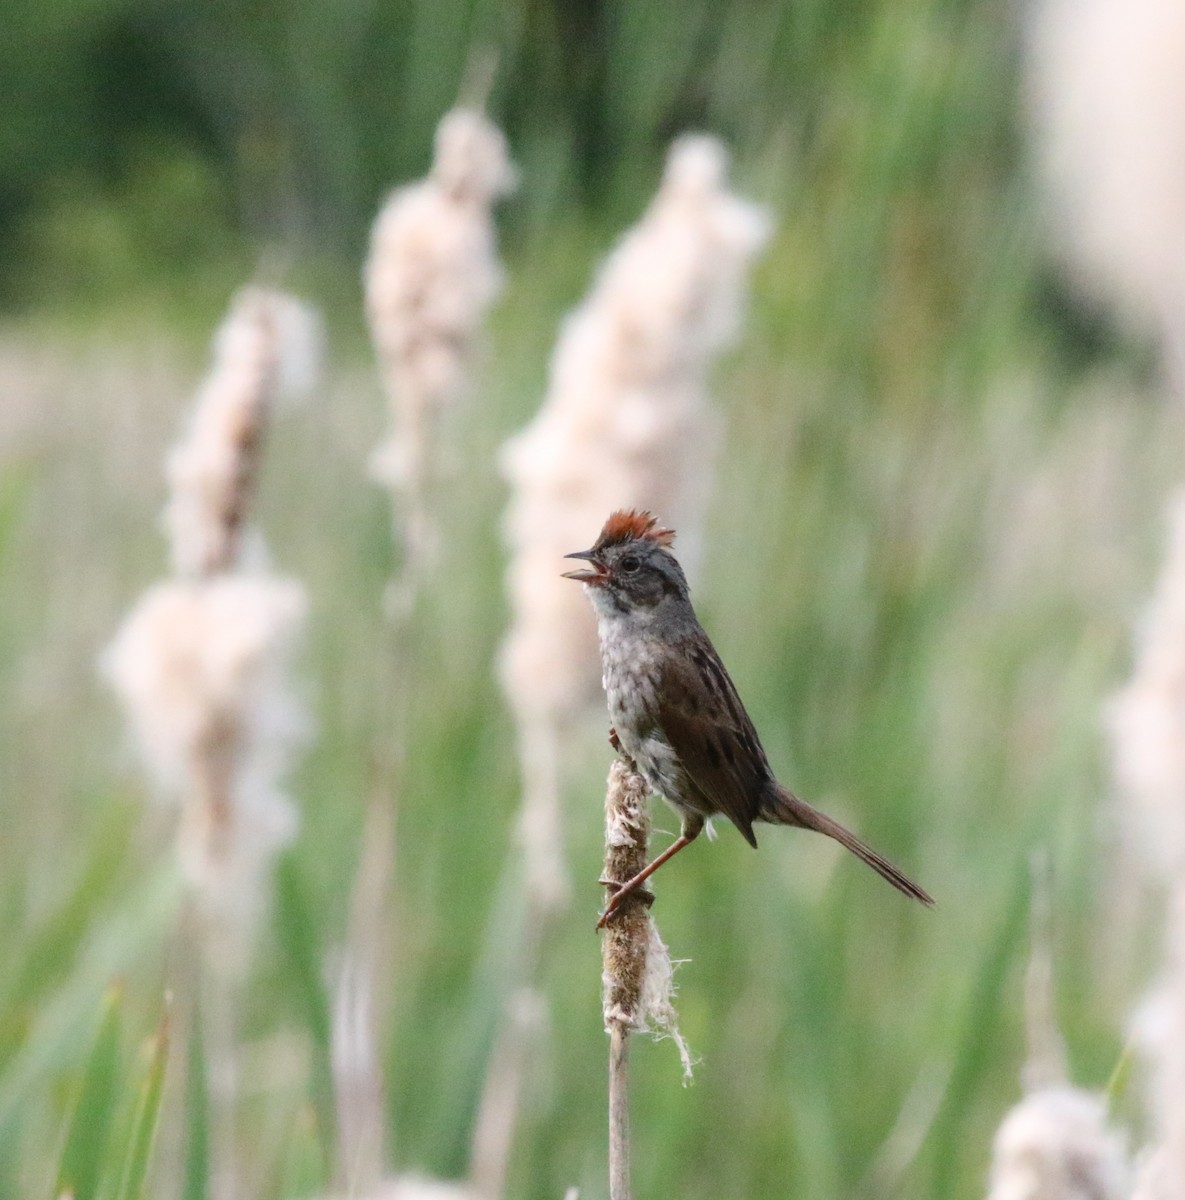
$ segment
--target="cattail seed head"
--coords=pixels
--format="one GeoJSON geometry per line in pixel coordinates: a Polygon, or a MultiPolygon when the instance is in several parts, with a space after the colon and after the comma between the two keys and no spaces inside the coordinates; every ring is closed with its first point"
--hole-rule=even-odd
{"type": "Polygon", "coordinates": [[[506,582],[513,606],[513,625],[502,652],[502,683],[522,722],[563,720],[597,696],[600,672],[592,624],[579,591],[557,577],[560,556],[589,544],[607,511],[633,507],[659,512],[681,530],[685,558],[693,558],[711,474],[717,423],[708,403],[707,370],[712,358],[736,337],[747,271],[770,231],[765,213],[727,190],[725,149],[711,137],[685,136],[672,145],[660,189],[643,217],[610,254],[585,302],[566,319],[552,360],[549,393],[534,420],[503,447],[502,468],[513,490],[505,524],[513,555],[506,582]]]}
{"type": "MultiPolygon", "coordinates": [[[[646,898],[636,893],[626,897],[604,930],[602,946],[603,1016],[607,1032],[616,1026],[628,1031],[646,1031],[673,1038],[679,1050],[686,1081],[691,1079],[692,1065],[691,1053],[679,1030],[674,1005],[673,969],[669,953],[648,910],[646,898]]],[[[644,778],[619,758],[610,767],[606,798],[606,829],[605,878],[623,884],[646,866],[650,824],[647,805],[651,789],[644,778]]]]}
{"type": "Polygon", "coordinates": [[[183,806],[179,852],[185,875],[208,911],[249,929],[263,906],[263,882],[275,854],[295,837],[297,813],[281,783],[308,729],[308,718],[290,683],[292,660],[303,639],[306,605],[303,589],[293,581],[226,575],[207,580],[162,582],[149,589],[130,612],[104,656],[102,667],[124,707],[140,753],[163,797],[183,806]]]}
{"type": "Polygon", "coordinates": [[[430,423],[463,394],[476,341],[488,308],[501,290],[504,275],[497,258],[493,203],[514,189],[515,175],[501,131],[480,112],[461,108],[446,114],[436,133],[434,164],[427,179],[393,191],[375,221],[365,275],[367,315],[394,421],[390,438],[374,455],[373,470],[379,481],[400,492],[420,488],[429,451],[430,423]]]}
{"type": "Polygon", "coordinates": [[[1033,1092],[1012,1109],[999,1128],[994,1141],[989,1200],[1124,1200],[1128,1195],[1128,1173],[1123,1142],[1108,1126],[1102,1098],[1067,1086],[1033,1092]]]}
{"type": "Polygon", "coordinates": [[[1036,8],[1030,55],[1030,89],[1039,155],[1058,219],[1050,223],[1086,287],[1137,318],[1159,322],[1180,312],[1185,301],[1185,62],[1185,7],[1176,0],[1046,0],[1036,8]]]}
{"type": "Polygon", "coordinates": [[[239,561],[243,526],[258,464],[260,445],[269,412],[277,400],[299,396],[311,390],[317,377],[321,352],[321,325],[313,312],[291,296],[273,290],[246,288],[237,296],[215,339],[213,367],[197,396],[184,435],[169,454],[166,467],[171,495],[163,517],[170,536],[175,573],[192,577],[230,569],[239,561]]]}

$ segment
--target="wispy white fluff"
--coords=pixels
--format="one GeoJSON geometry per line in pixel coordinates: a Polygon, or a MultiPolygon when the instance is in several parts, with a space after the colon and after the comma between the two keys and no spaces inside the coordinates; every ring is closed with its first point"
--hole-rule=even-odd
{"type": "Polygon", "coordinates": [[[691,1083],[694,1063],[689,1045],[682,1034],[678,1022],[678,1014],[674,1006],[676,990],[674,982],[674,965],[667,946],[660,936],[655,920],[648,916],[648,942],[646,952],[646,964],[640,1013],[645,1029],[658,1037],[669,1037],[674,1041],[679,1053],[685,1083],[691,1083]]]}
{"type": "Polygon", "coordinates": [[[416,539],[426,536],[420,493],[429,467],[433,422],[466,391],[471,360],[487,311],[502,288],[503,274],[498,259],[492,211],[497,200],[514,189],[515,175],[502,132],[480,112],[460,107],[445,115],[436,132],[434,162],[428,178],[394,191],[376,218],[365,275],[367,313],[392,414],[392,432],[372,460],[375,476],[401,496],[402,519],[414,526],[403,531],[416,552],[416,539]]]}
{"type": "MultiPolygon", "coordinates": [[[[553,357],[548,395],[534,420],[503,447],[502,466],[512,490],[505,526],[512,554],[507,579],[513,621],[500,658],[502,683],[518,719],[524,766],[540,784],[526,799],[542,828],[557,828],[555,782],[525,764],[555,733],[555,728],[600,695],[594,623],[579,588],[560,577],[562,554],[589,546],[611,510],[630,505],[650,508],[679,530],[684,559],[693,554],[710,481],[717,422],[709,406],[707,374],[712,358],[734,338],[738,328],[747,271],[770,230],[765,213],[728,191],[726,151],[715,139],[690,135],[673,143],[660,189],[645,215],[609,256],[586,300],[566,319],[553,357]]],[[[553,888],[561,851],[557,842],[542,840],[541,857],[529,856],[526,871],[553,888]]]]}
{"type": "Polygon", "coordinates": [[[103,658],[103,668],[124,706],[142,756],[165,797],[184,806],[180,855],[188,878],[212,911],[243,915],[245,927],[261,902],[262,880],[274,854],[294,836],[298,819],[281,783],[307,727],[307,717],[293,693],[290,668],[304,631],[306,605],[303,589],[293,581],[223,575],[208,580],[163,582],[152,587],[132,609],[103,658]]]}
{"type": "Polygon", "coordinates": [[[1163,322],[1185,305],[1185,6],[1178,0],[1045,0],[1038,9],[1032,39],[1032,93],[1039,152],[1056,208],[1053,226],[1082,275],[1096,291],[1138,315],[1163,322]]]}
{"type": "Polygon", "coordinates": [[[258,440],[272,405],[280,398],[307,393],[316,382],[321,354],[320,324],[312,310],[284,292],[247,287],[236,298],[215,339],[213,367],[197,395],[186,430],[166,461],[170,495],[165,514],[175,571],[180,575],[195,576],[235,566],[240,530],[236,510],[253,481],[258,440]]]}
{"type": "Polygon", "coordinates": [[[1068,1086],[1034,1091],[1013,1108],[998,1130],[993,1145],[989,1200],[1126,1200],[1128,1193],[1128,1171],[1123,1140],[1108,1128],[1103,1098],[1068,1086]]]}
{"type": "Polygon", "coordinates": [[[1179,1200],[1180,1195],[1179,1178],[1173,1174],[1172,1166],[1168,1155],[1163,1148],[1158,1148],[1146,1154],[1138,1164],[1136,1180],[1130,1195],[1131,1200],[1179,1200]]]}
{"type": "Polygon", "coordinates": [[[1178,492],[1169,505],[1169,540],[1160,578],[1139,630],[1135,665],[1130,682],[1114,697],[1109,710],[1115,776],[1122,797],[1124,826],[1133,832],[1149,863],[1170,883],[1185,874],[1185,490],[1178,492]]]}
{"type": "Polygon", "coordinates": [[[489,1200],[465,1183],[457,1181],[445,1181],[416,1174],[406,1174],[383,1182],[376,1190],[363,1200],[489,1200]]]}

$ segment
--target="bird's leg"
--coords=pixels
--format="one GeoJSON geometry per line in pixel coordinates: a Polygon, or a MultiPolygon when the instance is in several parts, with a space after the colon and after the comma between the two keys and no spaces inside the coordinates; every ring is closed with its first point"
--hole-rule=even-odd
{"type": "Polygon", "coordinates": [[[665,850],[631,879],[620,885],[610,881],[603,881],[617,889],[609,899],[596,927],[599,930],[603,928],[626,896],[634,892],[660,867],[681,850],[691,843],[698,834],[698,829],[690,835],[683,833],[665,850]]]}

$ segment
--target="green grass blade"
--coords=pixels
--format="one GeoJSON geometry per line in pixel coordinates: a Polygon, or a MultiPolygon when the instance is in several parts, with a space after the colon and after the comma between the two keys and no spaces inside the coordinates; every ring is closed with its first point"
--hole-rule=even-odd
{"type": "Polygon", "coordinates": [[[183,1196],[184,1200],[207,1200],[210,1169],[209,1103],[204,1042],[200,1010],[195,1004],[187,1051],[185,1091],[185,1118],[183,1196]]]}
{"type": "Polygon", "coordinates": [[[167,1010],[152,1041],[148,1067],[140,1086],[117,1200],[140,1200],[154,1143],[161,1103],[170,1036],[170,1017],[167,1010]]]}
{"type": "Polygon", "coordinates": [[[30,491],[30,486],[35,477],[35,472],[31,464],[17,464],[0,473],[0,565],[5,561],[13,533],[24,510],[27,497],[30,491]]]}
{"type": "Polygon", "coordinates": [[[55,1195],[70,1194],[74,1200],[93,1200],[98,1190],[112,1113],[116,1107],[119,1076],[120,1033],[122,989],[113,985],[104,998],[103,1012],[93,1049],[85,1069],[82,1085],[59,1164],[55,1195]]]}
{"type": "Polygon", "coordinates": [[[990,1056],[997,1050],[996,1037],[1004,1010],[1003,991],[1011,969],[1023,953],[1030,903],[1030,869],[1026,856],[1014,871],[1014,883],[994,939],[984,955],[969,998],[964,1031],[943,1104],[931,1130],[930,1144],[936,1155],[931,1196],[954,1196],[963,1163],[963,1128],[970,1110],[978,1081],[990,1075],[990,1056]]]}
{"type": "Polygon", "coordinates": [[[118,894],[118,883],[123,870],[134,810],[110,805],[110,818],[95,840],[77,880],[62,901],[37,928],[29,930],[15,946],[0,984],[0,1072],[26,1041],[28,1034],[28,1022],[63,978],[77,963],[80,946],[93,937],[96,918],[118,894]]]}
{"type": "Polygon", "coordinates": [[[334,1162],[336,1123],[330,1042],[331,1024],[329,1004],[321,974],[321,955],[304,883],[292,858],[282,859],[276,874],[277,904],[277,931],[313,1041],[313,1102],[325,1161],[334,1162]]]}
{"type": "Polygon", "coordinates": [[[282,1161],[282,1195],[295,1197],[316,1195],[324,1192],[329,1181],[330,1165],[325,1161],[323,1142],[320,1131],[320,1121],[311,1105],[305,1104],[294,1114],[282,1161]]]}
{"type": "Polygon", "coordinates": [[[84,1054],[93,1023],[94,997],[115,974],[130,973],[159,942],[175,912],[180,883],[172,865],[152,873],[137,889],[130,891],[118,909],[90,928],[70,975],[62,986],[37,1000],[37,1009],[18,1052],[13,1055],[0,1074],[0,1157],[11,1156],[23,1136],[30,1098],[40,1093],[45,1079],[74,1069],[84,1054]]]}

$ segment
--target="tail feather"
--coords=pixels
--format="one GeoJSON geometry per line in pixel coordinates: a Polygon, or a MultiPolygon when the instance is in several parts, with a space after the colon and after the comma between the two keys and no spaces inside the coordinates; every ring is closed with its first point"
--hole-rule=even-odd
{"type": "Polygon", "coordinates": [[[800,799],[778,784],[776,791],[771,793],[760,811],[760,819],[773,823],[800,827],[819,832],[838,842],[900,891],[928,906],[934,906],[934,900],[923,888],[904,874],[889,861],[866,844],[844,826],[800,799]]]}

